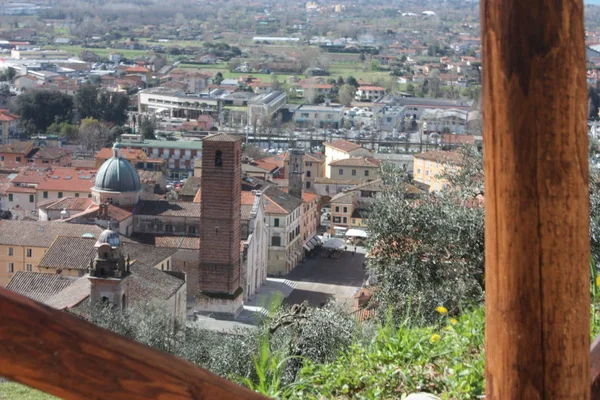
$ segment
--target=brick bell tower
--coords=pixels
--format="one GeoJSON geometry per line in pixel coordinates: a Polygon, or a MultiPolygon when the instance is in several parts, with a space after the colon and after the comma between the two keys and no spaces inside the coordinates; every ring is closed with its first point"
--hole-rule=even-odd
{"type": "Polygon", "coordinates": [[[199,280],[198,311],[220,314],[224,316],[236,316],[242,308],[243,302],[241,283],[240,236],[241,190],[242,169],[241,164],[242,151],[240,138],[222,133],[209,136],[203,139],[201,190],[200,247],[199,280]]]}

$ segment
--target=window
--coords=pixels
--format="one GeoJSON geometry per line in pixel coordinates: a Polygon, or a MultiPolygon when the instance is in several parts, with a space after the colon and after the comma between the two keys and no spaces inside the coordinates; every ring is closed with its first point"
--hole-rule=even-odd
{"type": "Polygon", "coordinates": [[[88,195],[88,198],[92,198],[92,194],[90,192],[88,195]]]}
{"type": "Polygon", "coordinates": [[[34,196],[35,195],[31,194],[29,196],[29,202],[32,203],[34,202],[34,196]]]}
{"type": "Polygon", "coordinates": [[[166,224],[165,227],[165,231],[168,232],[174,232],[173,226],[169,224],[166,224]]]}
{"type": "Polygon", "coordinates": [[[25,270],[28,272],[32,272],[33,268],[32,264],[26,264],[25,270]]]}
{"type": "Polygon", "coordinates": [[[339,212],[339,206],[337,206],[336,205],[335,210],[336,213],[339,212]]]}
{"type": "Polygon", "coordinates": [[[347,210],[347,207],[343,207],[343,212],[345,213],[349,212],[347,210]]]}
{"type": "Polygon", "coordinates": [[[197,229],[196,226],[189,226],[188,229],[188,233],[191,234],[195,234],[197,233],[197,229]]]}
{"type": "Polygon", "coordinates": [[[369,171],[367,170],[364,171],[364,175],[365,177],[369,176],[369,171]]]}
{"type": "Polygon", "coordinates": [[[425,172],[426,177],[427,176],[429,176],[429,172],[431,171],[427,170],[425,172]]]}
{"type": "Polygon", "coordinates": [[[271,245],[274,246],[281,246],[281,238],[278,236],[273,236],[271,239],[271,245]]]}
{"type": "Polygon", "coordinates": [[[307,171],[306,172],[306,177],[311,177],[311,171],[309,170],[307,171]]]}
{"type": "Polygon", "coordinates": [[[19,156],[16,157],[16,162],[20,162],[21,161],[21,157],[19,156]]]}
{"type": "Polygon", "coordinates": [[[356,224],[356,219],[354,218],[352,218],[352,224],[356,224]]]}
{"type": "Polygon", "coordinates": [[[43,160],[42,163],[45,164],[49,164],[49,161],[47,160],[43,160]]]}
{"type": "Polygon", "coordinates": [[[62,198],[63,196],[63,192],[58,192],[58,198],[62,198]]]}
{"type": "Polygon", "coordinates": [[[10,273],[14,273],[14,263],[8,263],[7,266],[7,272],[10,273]]]}
{"type": "Polygon", "coordinates": [[[306,182],[306,189],[310,189],[311,187],[311,182],[306,182]]]}
{"type": "Polygon", "coordinates": [[[343,175],[343,169],[340,168],[338,171],[339,176],[340,175],[343,175]]]}
{"type": "Polygon", "coordinates": [[[75,197],[77,198],[81,196],[80,195],[79,193],[75,193],[75,197]]]}
{"type": "Polygon", "coordinates": [[[33,249],[29,248],[27,249],[26,250],[26,257],[31,258],[32,256],[32,250],[33,249]]]}
{"type": "Polygon", "coordinates": [[[333,217],[333,222],[336,223],[340,223],[340,217],[333,217]]]}
{"type": "Polygon", "coordinates": [[[347,222],[347,217],[343,217],[342,220],[342,221],[345,225],[347,222]]]}
{"type": "Polygon", "coordinates": [[[223,151],[217,150],[215,156],[215,166],[220,167],[222,167],[223,160],[222,159],[222,152],[223,151]]]}
{"type": "Polygon", "coordinates": [[[274,227],[278,227],[280,226],[279,222],[279,218],[274,218],[274,227]]]}
{"type": "Polygon", "coordinates": [[[9,194],[8,197],[9,202],[13,202],[13,194],[9,194]]]}
{"type": "Polygon", "coordinates": [[[301,113],[301,118],[309,118],[309,113],[301,113]]]}
{"type": "Polygon", "coordinates": [[[49,192],[45,191],[43,193],[43,198],[46,199],[48,198],[48,193],[49,192]]]}
{"type": "Polygon", "coordinates": [[[354,168],[351,173],[352,176],[356,176],[356,171],[354,168]]]}
{"type": "Polygon", "coordinates": [[[167,270],[170,270],[170,262],[168,259],[166,265],[167,270]]]}
{"type": "Polygon", "coordinates": [[[5,156],[0,156],[0,161],[4,162],[5,160],[5,156]]]}
{"type": "Polygon", "coordinates": [[[299,225],[296,229],[296,235],[299,235],[300,231],[300,227],[299,225]]]}
{"type": "Polygon", "coordinates": [[[14,254],[14,249],[13,247],[9,247],[8,250],[8,256],[13,256],[14,254]]]}
{"type": "Polygon", "coordinates": [[[417,173],[420,174],[421,173],[421,169],[417,169],[417,173]]]}

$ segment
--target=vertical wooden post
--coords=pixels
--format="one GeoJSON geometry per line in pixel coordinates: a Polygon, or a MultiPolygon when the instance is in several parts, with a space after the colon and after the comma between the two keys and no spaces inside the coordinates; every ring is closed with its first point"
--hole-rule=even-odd
{"type": "Polygon", "coordinates": [[[588,169],[586,115],[587,92],[583,18],[583,0],[482,0],[484,153],[486,214],[485,244],[486,248],[486,399],[590,399],[589,330],[589,240],[588,169]]]}

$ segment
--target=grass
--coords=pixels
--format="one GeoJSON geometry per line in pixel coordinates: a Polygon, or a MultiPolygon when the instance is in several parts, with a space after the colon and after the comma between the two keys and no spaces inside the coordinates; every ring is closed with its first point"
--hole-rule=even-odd
{"type": "Polygon", "coordinates": [[[4,383],[0,383],[0,400],[48,400],[57,399],[57,398],[31,388],[27,386],[16,383],[10,382],[6,382],[4,383]]]}
{"type": "Polygon", "coordinates": [[[429,327],[420,327],[412,326],[408,319],[399,328],[394,328],[390,325],[379,325],[373,339],[367,344],[356,344],[341,354],[337,360],[331,363],[322,365],[308,364],[302,370],[299,378],[295,384],[295,397],[310,398],[365,399],[388,398],[400,398],[406,394],[421,391],[432,393],[444,399],[471,399],[484,394],[484,311],[482,307],[467,312],[458,319],[451,318],[441,313],[439,323],[429,327]]]}

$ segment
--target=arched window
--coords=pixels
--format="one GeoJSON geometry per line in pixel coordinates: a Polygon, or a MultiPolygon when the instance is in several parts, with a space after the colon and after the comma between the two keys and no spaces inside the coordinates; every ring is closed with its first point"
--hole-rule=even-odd
{"type": "Polygon", "coordinates": [[[215,166],[220,167],[222,167],[223,160],[222,159],[222,151],[218,150],[216,151],[215,160],[215,166]]]}

